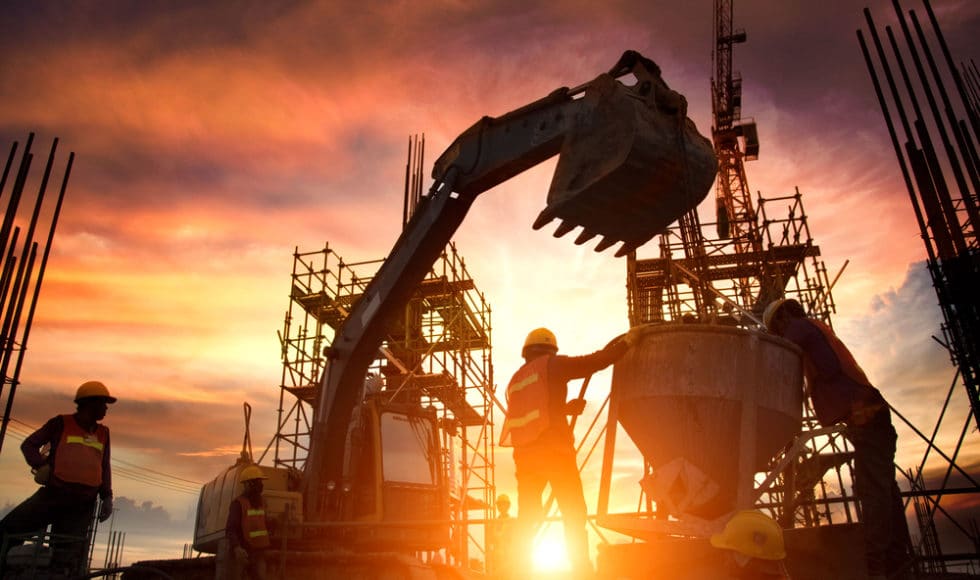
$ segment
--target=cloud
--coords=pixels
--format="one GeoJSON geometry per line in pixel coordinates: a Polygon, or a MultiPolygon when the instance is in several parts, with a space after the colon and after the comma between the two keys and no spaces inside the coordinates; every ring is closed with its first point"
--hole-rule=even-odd
{"type": "MultiPolygon", "coordinates": [[[[940,327],[942,316],[925,262],[909,264],[906,280],[899,286],[870,297],[868,309],[862,314],[836,317],[835,326],[871,379],[894,408],[893,422],[899,435],[896,462],[901,469],[915,473],[921,468],[927,489],[941,489],[943,476],[950,464],[942,455],[955,459],[960,469],[974,475],[980,462],[980,446],[971,436],[974,422],[962,381],[954,382],[955,370],[950,363],[949,353],[932,338],[942,338],[940,327]],[[933,439],[937,449],[930,449],[927,438],[933,439]]],[[[960,523],[976,515],[975,495],[947,496],[941,503],[960,523]]],[[[945,538],[959,542],[963,536],[949,520],[938,524],[945,538]]],[[[946,488],[970,487],[957,470],[946,488]]],[[[940,513],[937,522],[948,518],[940,513]]]]}
{"type": "MultiPolygon", "coordinates": [[[[464,2],[455,0],[365,2],[172,2],[166,6],[121,1],[64,3],[15,1],[5,6],[0,31],[5,73],[0,76],[0,144],[38,132],[38,158],[56,134],[77,157],[32,334],[14,415],[39,425],[57,408],[71,411],[70,389],[86,378],[102,378],[122,399],[107,418],[118,457],[151,463],[193,481],[207,480],[232,457],[242,434],[241,400],[255,402],[254,440],[266,442],[275,426],[281,349],[275,333],[284,326],[293,249],[334,247],[350,262],[387,256],[399,232],[407,134],[426,132],[426,167],[459,133],[485,115],[499,115],[608,70],[625,49],[636,49],[659,63],[670,86],[686,95],[700,132],[710,133],[712,7],[661,0],[464,2]]],[[[952,377],[947,357],[930,338],[939,327],[927,280],[908,266],[923,259],[920,240],[853,33],[864,21],[854,2],[784,3],[747,0],[736,5],[734,27],[748,30],[748,43],[735,47],[734,69],[742,74],[743,116],[757,119],[762,142],[761,158],[748,166],[750,189],[769,197],[803,191],[812,232],[832,273],[848,258],[851,263],[834,292],[841,314],[835,323],[887,397],[917,425],[930,425],[952,377]]],[[[567,353],[592,352],[626,328],[624,263],[529,228],[544,200],[550,166],[545,164],[481,197],[455,237],[472,275],[492,306],[498,381],[519,366],[519,346],[530,326],[551,325],[567,353]]],[[[955,55],[973,50],[980,8],[966,0],[933,1],[955,55]]],[[[901,433],[905,465],[922,456],[924,447],[906,430],[901,433]]],[[[125,497],[147,497],[171,510],[187,498],[159,498],[135,486],[125,497]]],[[[894,23],[889,0],[868,2],[880,24],[894,23]]],[[[19,495],[12,468],[3,473],[5,498],[19,495]]],[[[597,378],[589,392],[600,401],[606,385],[597,378]]]]}

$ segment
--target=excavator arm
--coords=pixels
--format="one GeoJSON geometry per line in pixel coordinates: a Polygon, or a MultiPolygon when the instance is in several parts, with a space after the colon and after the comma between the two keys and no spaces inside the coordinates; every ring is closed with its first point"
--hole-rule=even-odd
{"type": "Polygon", "coordinates": [[[610,71],[576,88],[560,88],[545,97],[497,118],[485,117],[461,134],[434,163],[432,184],[390,253],[338,331],[327,353],[328,359],[317,397],[310,448],[303,476],[306,520],[327,521],[340,518],[340,498],[345,480],[344,450],[353,410],[359,401],[367,369],[378,353],[392,317],[401,311],[453,236],[477,195],[560,153],[547,204],[534,223],[535,230],[558,218],[557,238],[581,225],[578,245],[601,234],[596,252],[622,241],[618,256],[627,254],[703,201],[715,177],[716,163],[710,141],[700,135],[686,115],[686,101],[665,84],[655,63],[629,50],[610,71]],[[636,82],[628,86],[618,79],[629,75],[636,82]]]}

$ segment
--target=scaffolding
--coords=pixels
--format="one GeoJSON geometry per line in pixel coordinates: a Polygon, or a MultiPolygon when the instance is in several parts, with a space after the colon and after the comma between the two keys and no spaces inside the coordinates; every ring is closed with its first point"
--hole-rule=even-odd
{"type": "MultiPolygon", "coordinates": [[[[709,235],[696,209],[691,211],[659,237],[658,257],[638,258],[634,252],[627,260],[627,300],[631,327],[644,324],[693,323],[759,328],[765,306],[779,298],[793,298],[813,317],[831,325],[835,307],[830,279],[818,246],[813,241],[799,188],[785,196],[751,199],[744,162],[758,157],[759,144],[755,121],[741,119],[741,77],[732,70],[732,45],[746,41],[745,31],[733,29],[732,0],[715,0],[714,77],[712,81],[713,141],[720,168],[715,190],[717,219],[713,224],[716,236],[709,235]]],[[[851,461],[853,454],[839,428],[820,428],[809,400],[805,402],[802,433],[772,461],[766,473],[757,476],[758,508],[768,511],[786,528],[851,523],[859,519],[857,501],[846,485],[852,480],[851,461]]],[[[640,497],[640,502],[650,509],[649,498],[640,497]]]]}
{"type": "MultiPolygon", "coordinates": [[[[491,356],[491,310],[485,296],[478,290],[454,244],[450,243],[420,284],[400,317],[392,322],[377,356],[368,369],[369,379],[384,384],[379,394],[391,402],[407,402],[436,410],[442,443],[444,472],[449,483],[454,523],[454,555],[466,562],[472,549],[482,556],[483,535],[471,533],[469,521],[480,522],[491,519],[495,492],[493,444],[494,436],[493,371],[491,356]]],[[[384,259],[348,263],[327,243],[322,250],[294,253],[289,303],[280,335],[281,353],[283,363],[277,431],[274,442],[274,463],[278,466],[302,470],[310,448],[314,406],[326,360],[324,353],[354,305],[360,299],[384,259]]],[[[415,170],[407,187],[405,221],[411,216],[417,174],[415,170]]]]}

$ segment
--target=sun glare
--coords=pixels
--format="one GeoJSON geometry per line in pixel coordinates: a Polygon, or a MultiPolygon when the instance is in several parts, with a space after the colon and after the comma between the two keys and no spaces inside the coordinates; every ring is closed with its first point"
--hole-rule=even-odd
{"type": "Polygon", "coordinates": [[[552,572],[570,570],[570,565],[566,553],[563,539],[559,529],[555,534],[552,530],[548,530],[543,536],[537,539],[533,553],[533,566],[536,572],[552,572]]]}

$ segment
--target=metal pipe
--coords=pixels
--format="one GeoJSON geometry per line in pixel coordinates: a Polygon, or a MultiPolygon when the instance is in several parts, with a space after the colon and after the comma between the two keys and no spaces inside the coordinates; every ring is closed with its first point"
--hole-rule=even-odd
{"type": "MultiPolygon", "coordinates": [[[[0,311],[2,311],[3,306],[7,301],[8,292],[10,288],[10,281],[18,258],[14,254],[19,238],[20,228],[18,227],[14,229],[12,240],[13,242],[9,247],[0,276],[0,311]]],[[[7,338],[6,333],[0,333],[0,347],[6,342],[7,338]]]]}
{"type": "MultiPolygon", "coordinates": [[[[0,323],[0,337],[4,337],[4,353],[8,352],[15,345],[16,330],[13,326],[13,322],[18,304],[22,286],[26,286],[24,277],[23,258],[18,265],[16,274],[12,276],[11,290],[4,305],[4,313],[2,323],[0,323]]],[[[0,367],[0,378],[6,379],[6,375],[0,367]]],[[[6,355],[2,360],[6,361],[6,355]]]]}
{"type": "MultiPolygon", "coordinates": [[[[965,151],[969,156],[970,162],[975,171],[980,175],[980,159],[976,146],[970,138],[965,121],[961,119],[959,123],[961,135],[965,137],[964,141],[965,151]]],[[[970,227],[972,236],[976,238],[976,230],[980,222],[971,222],[970,227]]],[[[972,196],[975,202],[980,194],[980,186],[974,192],[972,196]]]]}
{"type": "Polygon", "coordinates": [[[975,62],[971,59],[971,67],[968,68],[964,63],[964,72],[966,76],[966,85],[965,90],[966,96],[962,95],[968,114],[976,114],[980,106],[980,75],[978,75],[975,62]]]}
{"type": "Polygon", "coordinates": [[[13,400],[15,395],[33,321],[46,268],[67,189],[67,185],[71,174],[75,156],[74,152],[70,152],[53,215],[45,247],[42,256],[26,321],[20,349],[11,379],[11,385],[0,426],[0,450],[1,450],[10,416],[13,400]]]}
{"type": "MultiPolygon", "coordinates": [[[[910,10],[909,14],[926,61],[933,76],[937,91],[942,101],[946,119],[949,124],[964,164],[968,173],[975,191],[980,190],[980,179],[965,150],[964,136],[960,133],[958,121],[936,64],[919,21],[915,12],[910,10]]],[[[960,191],[962,199],[971,223],[975,224],[980,222],[980,215],[973,200],[956,151],[948,136],[941,116],[936,103],[930,97],[930,106],[946,152],[949,164],[960,191]]],[[[927,92],[927,96],[931,96],[931,92],[927,92]]]]}
{"type": "Polygon", "coordinates": [[[980,488],[980,484],[972,476],[957,465],[954,460],[947,455],[931,441],[903,415],[899,411],[889,404],[889,408],[893,415],[897,416],[903,422],[929,446],[929,448],[933,449],[945,460],[950,464],[970,483],[976,488],[980,488]]]}
{"type": "Polygon", "coordinates": [[[3,190],[15,157],[19,143],[15,141],[13,143],[1,177],[0,178],[0,201],[2,198],[3,190]]]}
{"type": "MultiPolygon", "coordinates": [[[[959,369],[957,369],[949,388],[943,405],[929,441],[934,442],[937,436],[944,417],[947,410],[960,375],[959,369]]],[[[918,468],[918,473],[923,473],[931,448],[927,447],[922,459],[918,468]]],[[[950,350],[947,345],[947,350],[950,350]]]]}
{"type": "MultiPolygon", "coordinates": [[[[951,474],[952,476],[953,464],[948,465],[938,492],[936,495],[935,504],[928,511],[930,521],[934,518],[935,512],[938,507],[949,481],[951,474]]],[[[953,453],[952,458],[955,461],[958,457],[961,450],[965,436],[971,424],[972,417],[968,416],[966,420],[953,453]]],[[[976,489],[980,492],[980,486],[976,489]]]]}
{"type": "MultiPolygon", "coordinates": [[[[923,0],[923,2],[950,71],[962,99],[966,102],[965,88],[958,71],[953,62],[952,57],[947,44],[939,26],[929,0],[923,0]]],[[[975,135],[980,136],[980,117],[974,109],[968,107],[968,113],[975,135]]]]}
{"type": "MultiPolygon", "coordinates": [[[[911,103],[917,119],[913,122],[935,191],[946,222],[946,229],[958,255],[965,254],[967,246],[962,234],[959,218],[952,204],[951,196],[930,135],[924,121],[924,115],[915,94],[911,79],[892,31],[891,27],[886,27],[886,33],[896,58],[911,103]]],[[[935,111],[935,103],[925,77],[923,69],[904,20],[900,19],[919,79],[931,108],[935,111]]],[[[893,0],[897,7],[897,0],[893,0]]]]}
{"type": "MultiPolygon", "coordinates": [[[[10,302],[12,307],[16,301],[20,306],[14,310],[11,325],[11,335],[15,334],[20,324],[20,317],[24,300],[27,294],[28,284],[22,280],[16,280],[14,287],[18,289],[16,298],[10,302]]],[[[3,412],[3,419],[0,423],[0,451],[3,451],[3,441],[7,433],[7,424],[10,419],[10,412],[14,402],[14,396],[17,392],[17,381],[10,381],[10,391],[7,395],[7,402],[3,412]]],[[[0,363],[0,376],[6,380],[8,369],[10,365],[10,358],[13,353],[15,340],[11,339],[7,343],[3,351],[3,359],[0,363]]],[[[31,245],[31,252],[26,272],[29,277],[34,267],[34,260],[37,256],[37,243],[31,245]]],[[[24,344],[21,340],[21,353],[24,349],[24,344]]]]}
{"type": "Polygon", "coordinates": [[[934,193],[922,190],[924,186],[931,190],[931,180],[925,180],[921,169],[916,161],[916,151],[912,129],[902,103],[897,86],[869,9],[865,8],[864,13],[896,110],[906,136],[905,147],[912,175],[919,190],[919,195],[927,218],[923,220],[916,198],[916,193],[898,145],[898,139],[887,111],[887,106],[874,70],[870,53],[860,31],[858,31],[858,38],[881,105],[893,140],[909,193],[920,227],[926,247],[931,259],[937,256],[947,257],[953,255],[952,242],[942,233],[946,231],[941,212],[937,211],[937,204],[934,193]],[[935,250],[928,242],[931,232],[935,250]]]}
{"type": "Polygon", "coordinates": [[[407,158],[405,169],[405,176],[403,198],[403,218],[402,225],[403,229],[408,224],[409,208],[409,185],[411,173],[412,140],[412,139],[408,137],[407,158]]]}
{"type": "Polygon", "coordinates": [[[0,254],[3,254],[6,250],[11,229],[16,218],[18,208],[33,156],[30,152],[30,138],[27,146],[25,149],[11,192],[11,198],[8,204],[0,231],[0,254]]]}

